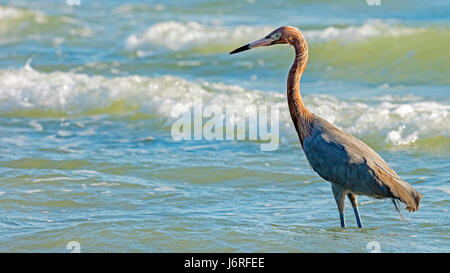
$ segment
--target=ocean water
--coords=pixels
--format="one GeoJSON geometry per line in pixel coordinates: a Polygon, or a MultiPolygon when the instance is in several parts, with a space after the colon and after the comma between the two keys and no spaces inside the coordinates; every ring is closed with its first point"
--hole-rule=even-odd
{"type": "Polygon", "coordinates": [[[383,252],[450,252],[449,196],[450,192],[450,50],[450,3],[446,1],[381,1],[381,5],[369,5],[364,1],[264,1],[260,0],[122,1],[82,1],[80,6],[69,6],[65,0],[27,1],[0,1],[0,252],[69,252],[74,240],[82,252],[369,252],[373,243],[383,252]],[[359,204],[364,230],[357,229],[350,203],[346,204],[347,229],[340,229],[338,214],[329,184],[312,171],[305,158],[288,113],[285,93],[287,73],[293,60],[293,49],[287,46],[261,48],[230,56],[231,50],[262,37],[281,25],[294,25],[303,32],[309,44],[309,63],[302,79],[302,93],[306,106],[313,112],[368,143],[408,182],[424,195],[419,211],[412,213],[403,210],[407,223],[398,215],[389,200],[374,200],[360,195],[359,204]],[[197,97],[206,105],[275,105],[279,107],[279,147],[274,151],[260,151],[260,140],[174,140],[170,131],[177,118],[173,109],[190,110],[197,97]]]}

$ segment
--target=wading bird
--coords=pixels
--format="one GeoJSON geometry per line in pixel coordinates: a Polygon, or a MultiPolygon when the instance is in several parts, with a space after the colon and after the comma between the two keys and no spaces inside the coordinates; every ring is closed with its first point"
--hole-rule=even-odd
{"type": "Polygon", "coordinates": [[[402,181],[393,169],[372,149],[364,143],[351,135],[340,130],[325,120],[312,113],[305,107],[300,94],[300,80],[308,60],[308,46],[302,33],[296,27],[284,26],[277,29],[265,37],[252,43],[240,47],[229,53],[232,54],[258,47],[280,44],[291,44],[295,50],[295,60],[288,74],[287,87],[287,97],[290,114],[306,157],[313,170],[319,174],[322,178],[330,182],[339,213],[341,227],[345,229],[344,205],[346,195],[352,204],[358,227],[362,229],[357,203],[357,195],[364,195],[380,199],[385,198],[391,198],[398,212],[397,199],[406,204],[406,209],[411,212],[418,210],[422,195],[406,182],[402,181]]]}

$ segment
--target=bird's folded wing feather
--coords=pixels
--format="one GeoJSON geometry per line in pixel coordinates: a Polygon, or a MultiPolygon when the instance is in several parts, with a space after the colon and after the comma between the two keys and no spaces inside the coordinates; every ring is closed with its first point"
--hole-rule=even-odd
{"type": "Polygon", "coordinates": [[[312,167],[320,176],[329,181],[348,189],[357,194],[364,194],[378,198],[391,197],[390,186],[400,178],[374,150],[358,139],[340,130],[322,118],[316,117],[311,135],[304,140],[304,148],[305,154],[312,167]]]}

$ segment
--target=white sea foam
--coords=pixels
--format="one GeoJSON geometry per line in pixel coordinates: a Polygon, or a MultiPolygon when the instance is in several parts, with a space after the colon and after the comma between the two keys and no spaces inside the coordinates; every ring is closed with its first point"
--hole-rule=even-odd
{"type": "Polygon", "coordinates": [[[52,32],[57,28],[64,25],[71,25],[71,29],[65,31],[67,37],[54,36],[51,39],[54,46],[58,47],[63,43],[72,38],[71,36],[76,36],[86,38],[92,38],[95,34],[94,30],[86,26],[83,22],[68,16],[62,16],[48,15],[39,10],[35,10],[5,6],[0,6],[0,35],[0,45],[5,44],[16,43],[22,40],[25,40],[32,36],[34,40],[41,37],[49,39],[41,34],[45,32],[52,32]],[[46,25],[48,28],[42,27],[46,25]]]}
{"type": "Polygon", "coordinates": [[[26,26],[33,27],[38,27],[48,22],[48,17],[43,13],[39,11],[33,11],[0,5],[0,45],[8,44],[17,42],[24,39],[21,34],[17,35],[17,33],[21,33],[22,29],[26,26]]]}
{"type": "MultiPolygon", "coordinates": [[[[194,82],[171,76],[156,77],[135,76],[111,78],[66,72],[43,73],[26,66],[17,70],[0,70],[0,114],[13,114],[17,111],[20,116],[26,110],[41,111],[45,117],[45,111],[62,112],[68,115],[90,115],[94,109],[98,113],[105,111],[115,103],[120,102],[125,105],[125,111],[137,111],[162,118],[169,126],[177,117],[175,109],[191,110],[195,98],[201,98],[204,106],[214,104],[218,105],[224,109],[226,105],[278,105],[280,112],[280,129],[286,128],[289,133],[293,131],[284,93],[248,90],[236,85],[206,82],[194,82]]],[[[444,102],[432,101],[415,96],[404,96],[408,99],[390,97],[385,100],[379,98],[367,99],[363,101],[341,100],[333,96],[312,94],[304,97],[305,103],[311,111],[350,133],[362,137],[373,137],[394,145],[410,144],[421,139],[440,136],[450,137],[450,105],[444,102]]],[[[60,130],[59,136],[67,136],[66,131],[60,130]]]]}
{"type": "MultiPolygon", "coordinates": [[[[206,25],[191,21],[186,22],[174,21],[166,21],[150,26],[145,32],[132,34],[127,38],[125,43],[126,47],[130,49],[159,46],[174,50],[183,50],[206,45],[210,46],[214,45],[246,43],[262,37],[274,30],[278,26],[228,26],[206,25]]],[[[309,42],[324,42],[332,40],[338,40],[344,42],[350,42],[380,36],[396,36],[414,34],[424,29],[392,25],[379,20],[373,20],[359,26],[336,27],[331,26],[324,29],[314,30],[301,30],[309,42]]]]}
{"type": "Polygon", "coordinates": [[[173,191],[177,190],[173,187],[166,186],[162,186],[162,187],[155,188],[155,191],[165,192],[168,191],[173,191]]]}
{"type": "Polygon", "coordinates": [[[367,22],[360,26],[351,26],[339,28],[337,27],[331,26],[321,30],[308,30],[304,32],[307,39],[314,42],[328,41],[333,40],[338,40],[348,42],[350,42],[370,38],[378,36],[385,37],[390,36],[392,37],[404,35],[413,34],[425,30],[420,28],[413,28],[402,26],[397,26],[386,23],[380,20],[372,20],[367,22]]]}
{"type": "Polygon", "coordinates": [[[374,107],[368,107],[365,105],[360,105],[355,110],[361,113],[359,117],[350,121],[354,124],[348,128],[348,132],[360,135],[375,134],[379,131],[383,133],[387,132],[386,142],[396,145],[408,144],[413,143],[422,137],[435,137],[441,135],[448,137],[450,132],[450,105],[432,101],[415,101],[400,103],[384,102],[374,107]]]}
{"type": "Polygon", "coordinates": [[[244,42],[265,35],[274,29],[271,27],[263,27],[241,26],[232,27],[218,26],[207,26],[191,21],[187,22],[167,21],[150,26],[144,33],[130,35],[125,42],[127,48],[138,48],[148,44],[166,47],[173,50],[179,50],[184,48],[206,44],[220,44],[240,41],[244,42]]]}
{"type": "Polygon", "coordinates": [[[435,188],[437,189],[444,192],[448,194],[450,194],[450,187],[448,186],[440,186],[435,188]]]}
{"type": "Polygon", "coordinates": [[[415,142],[418,138],[418,132],[416,131],[409,135],[403,136],[402,137],[402,133],[406,126],[405,125],[401,125],[398,130],[393,130],[388,133],[387,138],[386,140],[396,145],[409,144],[415,142]]]}
{"type": "Polygon", "coordinates": [[[24,14],[25,13],[21,10],[16,8],[4,6],[0,6],[0,19],[13,19],[22,17],[24,14]]]}
{"type": "Polygon", "coordinates": [[[98,173],[97,171],[93,170],[76,170],[73,172],[77,173],[88,174],[97,175],[98,173]]]}
{"type": "Polygon", "coordinates": [[[43,127],[40,123],[35,120],[32,121],[31,122],[30,120],[29,125],[32,127],[37,131],[39,131],[37,132],[43,131],[43,127]]]}
{"type": "Polygon", "coordinates": [[[70,180],[80,180],[76,178],[66,177],[48,177],[50,178],[45,178],[35,179],[31,181],[32,183],[47,182],[59,181],[70,180]]]}
{"type": "Polygon", "coordinates": [[[8,23],[8,21],[13,20],[29,18],[35,23],[42,24],[42,23],[46,23],[48,18],[45,14],[40,11],[34,10],[28,10],[16,8],[15,7],[3,6],[0,5],[0,25],[8,23]]]}
{"type": "Polygon", "coordinates": [[[39,193],[45,191],[41,189],[37,189],[35,190],[29,190],[25,191],[25,193],[30,194],[39,193]]]}
{"type": "Polygon", "coordinates": [[[118,183],[112,183],[104,182],[100,182],[98,183],[92,183],[89,185],[94,186],[101,186],[105,187],[114,186],[121,185],[118,183]]]}

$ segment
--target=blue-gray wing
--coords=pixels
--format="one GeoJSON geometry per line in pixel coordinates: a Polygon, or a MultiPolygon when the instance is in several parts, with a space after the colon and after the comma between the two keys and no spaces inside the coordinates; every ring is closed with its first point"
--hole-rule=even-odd
{"type": "Polygon", "coordinates": [[[367,195],[378,198],[392,197],[389,187],[389,185],[400,178],[375,151],[356,138],[340,130],[322,118],[316,117],[312,130],[311,135],[304,140],[304,151],[307,158],[314,171],[316,172],[323,178],[355,193],[367,195]]]}

